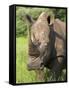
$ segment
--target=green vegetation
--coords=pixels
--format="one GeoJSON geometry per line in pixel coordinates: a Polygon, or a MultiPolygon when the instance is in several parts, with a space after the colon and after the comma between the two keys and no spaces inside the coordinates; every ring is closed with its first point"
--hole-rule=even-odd
{"type": "MultiPolygon", "coordinates": [[[[66,21],[66,9],[55,9],[51,8],[53,9],[47,8],[31,8],[17,7],[16,10],[16,82],[19,83],[26,83],[39,82],[36,80],[36,76],[34,71],[28,71],[27,68],[28,54],[28,40],[27,36],[28,32],[27,29],[27,25],[23,16],[26,14],[28,14],[32,16],[35,20],[37,19],[41,12],[46,11],[44,12],[52,13],[52,11],[55,15],[55,17],[57,17],[64,21],[66,21]]],[[[49,71],[48,69],[46,70],[45,71],[46,74],[45,75],[46,82],[49,81],[54,80],[50,77],[52,76],[49,71]]],[[[59,80],[64,80],[64,73],[66,72],[61,73],[63,74],[62,77],[61,76],[59,80]]]]}
{"type": "Polygon", "coordinates": [[[20,38],[16,38],[16,82],[19,83],[26,83],[31,82],[31,83],[35,81],[35,75],[34,71],[29,72],[27,69],[28,53],[28,39],[25,37],[18,37],[20,38]]]}

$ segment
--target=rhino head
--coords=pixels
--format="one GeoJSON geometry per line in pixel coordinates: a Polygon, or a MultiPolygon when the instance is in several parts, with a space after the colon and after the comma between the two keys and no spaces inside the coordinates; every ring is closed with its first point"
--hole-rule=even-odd
{"type": "Polygon", "coordinates": [[[54,17],[52,15],[48,15],[46,12],[42,12],[36,21],[32,19],[32,17],[28,15],[26,15],[26,18],[28,22],[29,27],[30,25],[29,32],[29,60],[28,65],[27,65],[29,70],[39,69],[43,69],[44,67],[43,60],[43,56],[46,56],[47,52],[47,49],[50,41],[49,38],[50,29],[49,26],[53,24],[54,20],[54,17]]]}

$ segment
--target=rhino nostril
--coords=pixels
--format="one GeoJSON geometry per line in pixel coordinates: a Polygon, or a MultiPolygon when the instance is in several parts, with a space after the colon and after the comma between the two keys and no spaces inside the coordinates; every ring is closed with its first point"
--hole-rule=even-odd
{"type": "Polygon", "coordinates": [[[43,69],[44,68],[44,64],[42,62],[40,65],[40,69],[43,69]]]}
{"type": "Polygon", "coordinates": [[[44,68],[44,64],[42,62],[40,65],[40,70],[43,70],[44,68]]]}

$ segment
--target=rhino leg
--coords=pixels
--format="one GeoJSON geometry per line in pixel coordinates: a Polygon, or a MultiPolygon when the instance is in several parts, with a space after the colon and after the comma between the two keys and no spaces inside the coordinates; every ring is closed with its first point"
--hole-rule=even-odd
{"type": "Polygon", "coordinates": [[[36,76],[36,80],[39,82],[44,82],[45,81],[44,74],[44,70],[35,70],[36,76]]]}

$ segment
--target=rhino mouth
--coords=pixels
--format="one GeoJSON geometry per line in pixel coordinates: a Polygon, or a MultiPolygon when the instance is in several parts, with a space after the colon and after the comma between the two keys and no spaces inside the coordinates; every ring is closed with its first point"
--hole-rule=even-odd
{"type": "Polygon", "coordinates": [[[27,69],[30,70],[43,70],[45,65],[47,61],[47,57],[48,51],[47,53],[48,48],[46,46],[40,56],[37,57],[33,56],[29,56],[29,63],[27,65],[27,69]]]}
{"type": "Polygon", "coordinates": [[[27,65],[27,67],[29,71],[32,70],[40,70],[44,69],[44,65],[42,60],[39,58],[41,57],[35,58],[30,57],[30,61],[27,65]]]}

